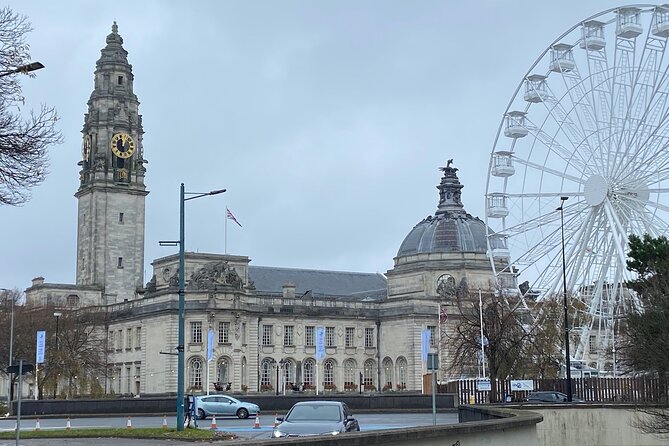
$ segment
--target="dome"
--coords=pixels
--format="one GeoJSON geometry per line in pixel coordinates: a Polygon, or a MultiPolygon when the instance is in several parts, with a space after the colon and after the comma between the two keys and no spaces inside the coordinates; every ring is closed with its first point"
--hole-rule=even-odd
{"type": "Polygon", "coordinates": [[[439,168],[444,173],[440,183],[437,187],[440,198],[438,208],[434,216],[429,216],[420,222],[411,230],[402,243],[396,257],[426,253],[471,252],[485,254],[487,250],[486,229],[485,223],[477,217],[473,217],[465,211],[461,201],[461,190],[464,186],[460,183],[456,173],[458,169],[450,166],[453,160],[449,160],[446,167],[439,168]]]}

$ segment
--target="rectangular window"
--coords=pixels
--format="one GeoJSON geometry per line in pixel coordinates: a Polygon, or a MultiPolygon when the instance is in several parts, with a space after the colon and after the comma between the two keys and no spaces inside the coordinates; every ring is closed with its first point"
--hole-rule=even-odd
{"type": "Polygon", "coordinates": [[[272,331],[273,327],[272,325],[263,325],[262,340],[262,345],[273,345],[272,331]]]}
{"type": "Polygon", "coordinates": [[[345,347],[354,347],[354,338],[355,328],[353,327],[346,327],[345,332],[345,347]]]}
{"type": "Polygon", "coordinates": [[[225,322],[219,321],[218,326],[218,343],[223,344],[231,343],[230,342],[230,322],[225,322]]]}
{"type": "Polygon", "coordinates": [[[284,346],[291,346],[295,345],[294,342],[294,326],[290,325],[288,325],[284,327],[284,346]]]}
{"type": "Polygon", "coordinates": [[[118,257],[117,262],[117,267],[119,268],[123,268],[123,259],[122,257],[118,257]]]}
{"type": "Polygon", "coordinates": [[[117,78],[117,84],[119,85],[123,85],[123,76],[120,76],[120,74],[117,78]]]}
{"type": "Polygon", "coordinates": [[[120,212],[122,213],[119,213],[119,223],[124,223],[124,213],[120,212]]]}
{"type": "Polygon", "coordinates": [[[129,350],[131,349],[133,345],[132,340],[132,328],[127,328],[126,333],[126,349],[129,350]]]}
{"type": "Polygon", "coordinates": [[[326,347],[335,347],[335,327],[326,327],[325,336],[325,343],[326,347]]]}
{"type": "Polygon", "coordinates": [[[126,393],[129,394],[132,392],[132,386],[131,388],[132,378],[131,367],[127,366],[129,367],[126,367],[126,393]]]}
{"type": "Polygon", "coordinates": [[[427,326],[427,328],[430,332],[430,347],[436,347],[438,343],[437,340],[437,331],[436,326],[427,326]]]}
{"type": "Polygon", "coordinates": [[[113,351],[115,346],[115,332],[113,331],[109,331],[108,345],[108,349],[109,351],[113,351]]]}
{"type": "Polygon", "coordinates": [[[136,327],[135,334],[135,349],[139,350],[140,348],[141,350],[141,327],[136,327]]]}
{"type": "Polygon", "coordinates": [[[241,333],[242,345],[246,345],[247,344],[246,331],[247,326],[245,322],[241,324],[241,333]]]}
{"type": "Polygon", "coordinates": [[[140,366],[136,366],[135,369],[135,376],[134,374],[135,381],[140,381],[141,372],[141,368],[140,366]]]}
{"type": "Polygon", "coordinates": [[[597,350],[597,337],[595,336],[590,336],[589,339],[589,351],[592,352],[596,352],[597,350]]]}
{"type": "Polygon", "coordinates": [[[200,321],[195,321],[190,323],[191,331],[190,329],[191,335],[191,343],[202,343],[202,322],[200,321]]]}
{"type": "Polygon", "coordinates": [[[365,347],[368,348],[373,348],[374,346],[374,328],[365,328],[365,347]]]}
{"type": "Polygon", "coordinates": [[[123,346],[123,332],[122,330],[118,330],[117,342],[116,346],[116,350],[122,350],[123,346]]]}
{"type": "Polygon", "coordinates": [[[311,347],[315,346],[315,327],[313,326],[305,326],[305,346],[307,346],[311,347]]]}

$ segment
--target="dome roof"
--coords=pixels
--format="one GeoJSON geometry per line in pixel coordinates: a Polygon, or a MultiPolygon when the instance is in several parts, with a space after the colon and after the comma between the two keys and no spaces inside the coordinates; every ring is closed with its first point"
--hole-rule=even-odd
{"type": "Polygon", "coordinates": [[[478,218],[472,216],[465,211],[461,201],[461,190],[464,186],[460,183],[456,173],[458,169],[450,167],[453,160],[449,160],[446,167],[439,168],[444,174],[438,187],[440,200],[435,216],[429,216],[417,224],[408,234],[401,245],[397,254],[398,257],[425,253],[471,252],[485,254],[487,249],[486,234],[486,224],[478,218]]]}

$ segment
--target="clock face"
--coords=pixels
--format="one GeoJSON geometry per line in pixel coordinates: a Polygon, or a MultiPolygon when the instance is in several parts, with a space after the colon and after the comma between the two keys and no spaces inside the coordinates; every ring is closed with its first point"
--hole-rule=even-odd
{"type": "Polygon", "coordinates": [[[92,144],[92,140],[91,135],[85,135],[84,137],[82,149],[82,154],[83,158],[85,161],[89,161],[92,144]]]}
{"type": "Polygon", "coordinates": [[[117,133],[112,137],[110,145],[112,152],[119,158],[125,159],[131,157],[134,152],[135,148],[135,143],[131,136],[126,133],[117,133]]]}

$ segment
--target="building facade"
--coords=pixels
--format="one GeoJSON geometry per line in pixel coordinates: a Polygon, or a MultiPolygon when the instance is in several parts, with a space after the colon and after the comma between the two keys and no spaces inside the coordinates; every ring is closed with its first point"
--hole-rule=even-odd
{"type": "MultiPolygon", "coordinates": [[[[461,377],[449,368],[447,351],[440,348],[440,304],[447,305],[460,293],[473,289],[494,290],[494,282],[486,249],[486,224],[464,211],[457,171],[449,162],[442,170],[437,211],[414,226],[401,244],[392,269],[385,274],[254,266],[247,256],[209,253],[186,253],[185,323],[186,391],[214,390],[214,382],[236,391],[282,391],[296,388],[341,391],[420,390],[427,368],[421,356],[421,333],[428,328],[432,332],[431,351],[442,355],[439,380],[461,377]],[[317,361],[316,346],[320,330],[324,333],[325,357],[317,361]]],[[[80,186],[75,195],[78,201],[78,223],[76,284],[51,284],[39,276],[26,291],[27,301],[66,310],[95,306],[106,314],[105,324],[107,373],[103,377],[105,391],[120,394],[160,394],[176,392],[178,328],[178,255],[154,259],[152,279],[143,285],[143,276],[146,190],[142,122],[133,88],[133,74],[115,22],[96,66],[94,87],[84,119],[80,186]]],[[[458,315],[453,313],[445,323],[454,323],[458,315]]]]}

